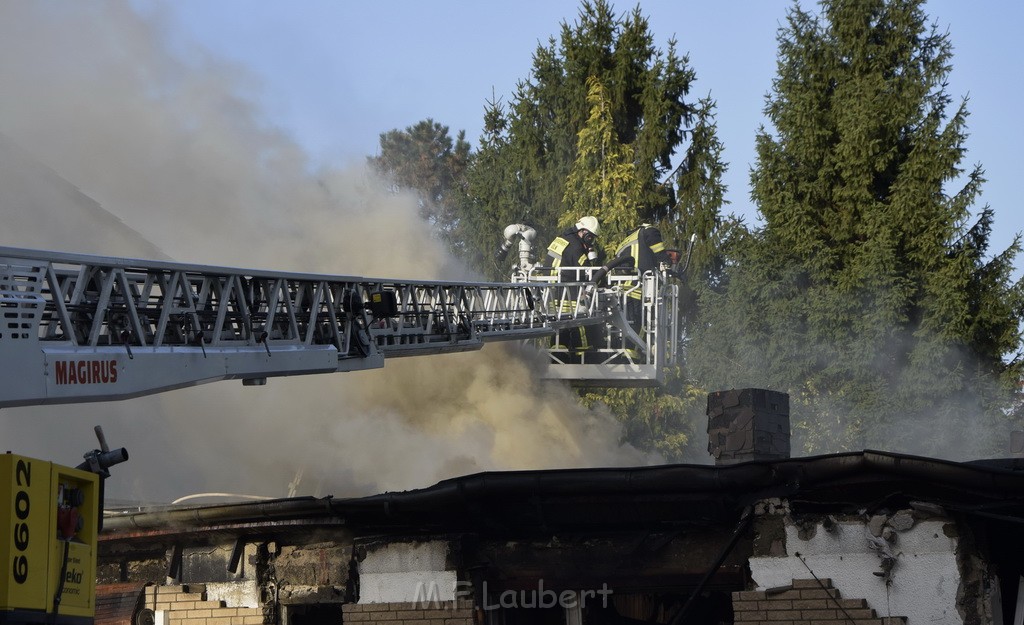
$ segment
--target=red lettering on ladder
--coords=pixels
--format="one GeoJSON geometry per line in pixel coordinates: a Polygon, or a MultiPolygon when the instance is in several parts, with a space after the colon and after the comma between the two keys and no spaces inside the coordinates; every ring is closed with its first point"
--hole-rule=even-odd
{"type": "Polygon", "coordinates": [[[117,360],[55,360],[53,371],[56,385],[110,384],[117,383],[118,377],[117,360]]]}

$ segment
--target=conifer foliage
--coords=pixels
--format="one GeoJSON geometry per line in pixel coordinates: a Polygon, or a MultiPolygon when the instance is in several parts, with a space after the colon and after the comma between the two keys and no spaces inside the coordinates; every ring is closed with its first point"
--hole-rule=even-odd
{"type": "Polygon", "coordinates": [[[756,140],[758,161],[752,173],[752,194],[765,224],[739,247],[728,275],[728,294],[704,293],[705,331],[695,338],[691,359],[709,385],[766,386],[790,392],[800,441],[807,452],[829,452],[868,447],[960,457],[997,452],[1011,430],[1007,415],[1022,372],[1015,353],[1021,340],[1022,290],[1010,280],[1019,242],[991,256],[988,251],[993,215],[990,206],[973,209],[984,180],[980,165],[964,170],[967,101],[955,104],[945,88],[953,54],[948,36],[926,21],[922,0],[824,0],[817,15],[793,7],[779,35],[779,68],[764,110],[773,129],[761,129],[756,140]]]}
{"type": "Polygon", "coordinates": [[[672,159],[682,142],[694,109],[685,99],[694,76],[685,57],[677,56],[674,41],[670,41],[665,52],[656,46],[647,21],[638,8],[619,17],[606,0],[583,0],[576,21],[562,23],[560,36],[537,48],[529,77],[520,82],[510,103],[492,100],[486,110],[483,140],[469,172],[464,236],[483,249],[494,248],[496,235],[509,223],[527,222],[536,227],[545,246],[563,226],[586,214],[596,214],[609,220],[601,235],[608,246],[640,222],[667,219],[676,203],[672,186],[660,184],[672,168],[672,159]]]}
{"type": "Polygon", "coordinates": [[[726,190],[713,99],[688,100],[695,74],[670,40],[666,52],[658,49],[639,8],[618,17],[607,0],[583,0],[577,19],[535,51],[531,72],[507,103],[494,95],[485,107],[483,135],[475,153],[433,121],[383,135],[378,167],[444,209],[423,208],[459,254],[491,278],[506,279],[508,269],[490,261],[504,226],[525,221],[538,229],[539,254],[560,228],[589,213],[600,217],[605,251],[640,222],[658,224],[670,245],[682,246],[696,237],[683,295],[687,341],[683,367],[671,371],[664,389],[622,389],[584,395],[583,402],[606,404],[624,423],[627,441],[671,460],[703,460],[703,398],[707,391],[756,386],[790,393],[795,454],[875,448],[961,459],[1003,453],[1011,430],[1023,428],[1021,322],[1024,315],[1024,285],[1012,281],[1019,239],[1004,250],[989,251],[995,212],[977,203],[985,181],[982,166],[964,166],[968,116],[967,101],[955,101],[945,89],[953,59],[950,39],[924,15],[924,0],[822,0],[811,13],[795,2],[778,34],[778,69],[764,107],[768,125],[756,135],[757,161],[751,173],[751,196],[762,218],[755,229],[721,215],[726,190]]]}
{"type": "Polygon", "coordinates": [[[459,222],[457,211],[463,190],[465,172],[470,160],[471,146],[465,139],[465,131],[460,131],[454,141],[449,134],[449,128],[429,118],[403,130],[394,129],[379,135],[380,151],[378,155],[368,158],[369,165],[393,184],[394,190],[414,193],[418,199],[421,216],[430,223],[436,233],[455,247],[459,245],[454,236],[459,222]]]}

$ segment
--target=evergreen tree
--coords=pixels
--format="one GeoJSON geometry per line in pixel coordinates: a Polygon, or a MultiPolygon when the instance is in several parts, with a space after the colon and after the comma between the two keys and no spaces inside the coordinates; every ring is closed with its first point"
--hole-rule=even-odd
{"type": "Polygon", "coordinates": [[[949,38],[927,23],[920,0],[823,0],[819,16],[794,7],[779,35],[779,69],[765,108],[775,134],[762,129],[757,138],[758,163],[752,173],[753,195],[765,224],[739,247],[729,277],[729,294],[702,293],[708,324],[696,339],[691,357],[712,387],[766,386],[790,392],[795,429],[806,452],[828,452],[867,447],[962,457],[993,452],[992,443],[1004,439],[1010,427],[1005,417],[1022,372],[1014,354],[1020,344],[1020,323],[1024,305],[1021,286],[1009,280],[1019,243],[991,257],[987,256],[993,213],[990,207],[971,212],[984,179],[980,165],[965,173],[962,167],[967,114],[966,101],[950,111],[951,97],[944,91],[952,56],[949,38]]]}
{"type": "MultiPolygon", "coordinates": [[[[605,0],[585,1],[574,24],[563,22],[558,42],[553,38],[535,51],[531,76],[518,85],[510,106],[488,109],[491,123],[484,129],[488,144],[480,149],[481,155],[468,178],[470,203],[465,209],[476,213],[468,220],[478,232],[464,234],[471,239],[490,237],[492,249],[501,230],[510,223],[527,222],[537,228],[543,246],[555,236],[560,221],[590,213],[595,207],[587,207],[566,188],[580,148],[580,132],[586,127],[592,111],[588,101],[595,81],[601,85],[605,104],[602,134],[611,131],[616,144],[622,146],[636,171],[636,220],[654,220],[667,217],[675,203],[670,187],[659,182],[671,168],[672,157],[681,142],[692,111],[685,99],[693,74],[684,58],[677,56],[673,40],[665,54],[654,45],[647,21],[637,9],[619,19],[605,0]],[[497,193],[494,184],[511,184],[511,191],[497,193]]],[[[607,229],[603,236],[607,242],[624,233],[607,229]]]]}
{"type": "Polygon", "coordinates": [[[449,128],[428,118],[403,130],[393,129],[380,135],[380,154],[367,158],[372,167],[392,182],[396,190],[410,190],[418,195],[421,216],[431,224],[442,238],[453,242],[458,220],[459,193],[464,193],[464,176],[469,163],[471,149],[462,130],[453,141],[449,134],[449,128]]]}
{"type": "MultiPolygon", "coordinates": [[[[563,27],[563,48],[568,50],[563,66],[551,47],[535,56],[535,75],[548,78],[533,85],[521,86],[516,110],[506,119],[510,131],[504,140],[493,143],[504,150],[513,180],[531,183],[518,186],[524,202],[560,185],[563,190],[557,211],[550,211],[559,230],[585,214],[597,215],[602,225],[602,244],[609,255],[624,236],[642,222],[656,224],[669,244],[679,245],[689,232],[700,233],[702,250],[700,279],[713,271],[715,252],[710,251],[716,239],[723,194],[721,152],[714,123],[714,103],[704,99],[696,109],[681,102],[693,74],[688,70],[667,71],[658,65],[680,63],[673,51],[654,64],[656,71],[639,71],[652,56],[651,40],[642,17],[636,11],[618,39],[612,72],[594,73],[602,64],[585,62],[595,43],[616,40],[608,6],[599,3],[581,10],[584,21],[590,15],[592,31],[563,27]],[[571,108],[549,115],[553,123],[543,136],[536,134],[548,102],[578,101],[581,96],[586,98],[571,108]],[[676,172],[662,182],[692,116],[697,124],[688,131],[691,141],[676,172]],[[517,123],[522,124],[522,111],[529,111],[527,131],[516,134],[517,123]],[[566,170],[560,161],[543,158],[557,153],[571,165],[566,170]],[[519,150],[527,145],[543,145],[544,149],[519,150]],[[674,183],[681,185],[678,200],[674,183]],[[576,138],[571,150],[568,137],[576,138]]],[[[583,394],[585,404],[604,403],[624,424],[626,440],[638,448],[656,451],[668,460],[696,459],[700,454],[687,455],[698,422],[703,423],[702,393],[686,380],[682,366],[668,372],[665,386],[658,389],[618,389],[583,394]]]]}
{"type": "Polygon", "coordinates": [[[725,288],[725,272],[727,250],[738,229],[742,233],[741,221],[733,215],[724,221],[721,214],[726,188],[721,179],[727,166],[721,159],[723,147],[717,136],[717,128],[714,116],[715,103],[708,97],[699,102],[687,152],[676,173],[677,205],[670,218],[658,224],[675,240],[688,246],[686,274],[682,284],[680,300],[684,334],[688,336],[699,329],[701,321],[698,293],[703,287],[720,292],[725,288]]]}
{"type": "MultiPolygon", "coordinates": [[[[657,224],[669,244],[679,246],[696,232],[701,252],[696,253],[693,276],[702,281],[721,272],[716,248],[723,192],[721,150],[716,135],[712,100],[702,100],[696,108],[684,100],[694,75],[670,40],[666,54],[656,48],[639,8],[619,19],[605,0],[584,1],[576,24],[562,23],[561,38],[537,49],[530,78],[520,83],[510,106],[493,97],[486,106],[482,139],[465,172],[465,192],[434,183],[450,172],[447,129],[427,120],[417,126],[381,135],[382,154],[373,162],[402,186],[419,189],[425,198],[436,198],[440,206],[455,206],[457,215],[426,214],[443,225],[456,252],[491,279],[507,279],[507,268],[490,261],[501,231],[510,223],[525,222],[539,229],[538,258],[558,230],[588,213],[600,217],[604,249],[610,253],[624,236],[642,222],[657,224]],[[671,174],[673,157],[688,136],[691,140],[679,166],[671,174]]],[[[584,395],[584,403],[605,402],[624,423],[626,440],[640,448],[657,451],[670,460],[685,459],[695,427],[693,415],[699,412],[702,430],[703,393],[685,380],[681,366],[669,372],[667,385],[659,389],[623,389],[584,395]]]]}
{"type": "MultiPolygon", "coordinates": [[[[576,158],[566,183],[564,201],[569,210],[559,218],[559,227],[569,227],[582,215],[589,214],[597,217],[605,232],[626,233],[635,226],[640,207],[641,187],[633,151],[630,146],[621,144],[614,129],[610,103],[606,89],[597,77],[590,77],[587,103],[591,115],[578,135],[576,158]]],[[[605,239],[606,252],[614,254],[616,241],[605,239]]]]}
{"type": "Polygon", "coordinates": [[[486,104],[481,141],[466,174],[467,192],[462,196],[459,211],[460,217],[456,239],[462,242],[462,248],[456,251],[470,267],[478,269],[483,276],[495,280],[508,280],[509,266],[493,262],[493,254],[500,242],[500,232],[509,224],[525,221],[520,211],[520,187],[515,178],[515,171],[508,163],[511,156],[508,147],[508,116],[502,101],[492,97],[486,104]]]}

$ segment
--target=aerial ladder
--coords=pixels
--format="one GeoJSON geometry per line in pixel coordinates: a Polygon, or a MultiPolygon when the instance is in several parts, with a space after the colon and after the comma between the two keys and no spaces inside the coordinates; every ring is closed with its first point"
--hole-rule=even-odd
{"type": "Polygon", "coordinates": [[[564,282],[535,266],[516,271],[511,282],[442,282],[309,274],[199,265],[0,247],[0,407],[125,399],[220,380],[241,380],[244,385],[262,385],[271,377],[363,370],[383,367],[388,358],[477,350],[491,341],[533,340],[550,353],[547,376],[579,383],[611,386],[659,384],[664,367],[673,362],[678,339],[674,321],[677,291],[660,272],[631,277],[632,287],[620,288],[629,277],[597,268],[580,268],[579,282],[564,282]],[[597,359],[574,365],[550,343],[550,338],[561,329],[599,325],[606,339],[597,359]],[[626,318],[624,302],[629,288],[645,291],[645,333],[639,336],[626,318]]]}
{"type": "MultiPolygon", "coordinates": [[[[264,385],[269,377],[378,369],[390,358],[477,350],[490,341],[531,341],[548,354],[547,376],[580,384],[611,386],[647,386],[661,383],[664,367],[674,362],[678,338],[675,322],[679,288],[669,281],[667,268],[637,276],[608,267],[575,269],[578,281],[562,281],[548,269],[532,263],[522,230],[515,233],[521,251],[510,282],[442,282],[369,278],[244,269],[0,247],[0,407],[120,400],[221,380],[241,380],[244,385],[264,385]],[[585,362],[559,348],[552,339],[559,331],[592,326],[604,337],[585,362]],[[639,288],[643,294],[643,319],[627,318],[625,299],[639,288]]],[[[128,459],[125,449],[109,449],[97,428],[101,446],[75,468],[12,454],[0,455],[0,501],[7,502],[8,515],[0,515],[0,559],[8,571],[0,577],[0,624],[89,625],[94,614],[97,535],[102,525],[103,482],[111,466],[128,459]]]]}

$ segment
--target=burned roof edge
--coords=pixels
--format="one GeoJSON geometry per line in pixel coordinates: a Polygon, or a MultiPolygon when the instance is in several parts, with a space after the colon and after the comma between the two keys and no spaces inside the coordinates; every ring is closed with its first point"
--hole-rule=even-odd
{"type": "Polygon", "coordinates": [[[779,496],[815,500],[847,500],[852,505],[893,492],[966,509],[997,503],[1024,519],[1024,463],[1018,459],[970,462],[958,462],[873,450],[769,461],[753,461],[724,466],[682,464],[638,467],[557,469],[526,471],[485,472],[448,479],[426,488],[345,499],[307,497],[225,505],[165,509],[114,516],[105,519],[105,534],[174,525],[182,529],[234,522],[270,522],[281,519],[327,517],[343,519],[351,527],[445,527],[510,523],[518,528],[542,521],[553,526],[562,521],[571,524],[592,520],[594,524],[610,526],[657,522],[668,505],[674,511],[671,523],[711,523],[738,516],[743,506],[761,498],[779,496]]]}

